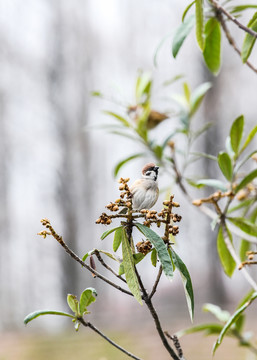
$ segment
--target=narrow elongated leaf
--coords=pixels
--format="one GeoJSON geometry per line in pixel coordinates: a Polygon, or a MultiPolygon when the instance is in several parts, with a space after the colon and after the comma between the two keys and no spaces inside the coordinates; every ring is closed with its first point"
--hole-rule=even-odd
{"type": "Polygon", "coordinates": [[[75,295],[69,294],[67,296],[67,302],[71,310],[76,314],[78,313],[79,308],[78,301],[75,295]]]}
{"type": "Polygon", "coordinates": [[[215,18],[210,18],[205,25],[205,45],[203,53],[203,56],[206,64],[209,70],[215,75],[217,75],[219,71],[220,67],[221,59],[221,30],[219,21],[215,18]]]}
{"type": "Polygon", "coordinates": [[[122,227],[120,227],[116,229],[114,236],[113,245],[113,249],[115,253],[118,249],[121,243],[122,239],[122,227]]]}
{"type": "Polygon", "coordinates": [[[192,15],[189,17],[183,22],[181,24],[177,29],[174,36],[172,44],[172,54],[175,59],[177,55],[187,36],[188,36],[195,24],[195,15],[192,15]]]}
{"type": "Polygon", "coordinates": [[[101,240],[105,239],[108,235],[120,228],[122,227],[115,227],[117,228],[113,228],[106,231],[101,235],[101,240]]]}
{"type": "Polygon", "coordinates": [[[176,336],[179,338],[185,335],[194,333],[201,332],[203,331],[206,336],[217,334],[219,334],[221,331],[223,327],[223,325],[216,323],[210,323],[208,324],[204,324],[195,326],[188,329],[182,330],[176,333],[176,336]]]}
{"type": "Polygon", "coordinates": [[[213,355],[221,343],[223,339],[226,334],[230,329],[233,324],[235,324],[238,319],[245,310],[251,303],[251,302],[257,298],[257,292],[254,292],[248,301],[241,306],[230,318],[227,322],[225,326],[223,328],[215,344],[214,343],[213,353],[213,355]]]}
{"type": "MultiPolygon", "coordinates": [[[[227,248],[223,234],[222,227],[220,227],[219,230],[217,238],[217,248],[220,260],[224,270],[227,276],[231,277],[235,269],[236,265],[235,261],[227,248]]],[[[229,232],[228,232],[230,239],[231,241],[232,239],[232,238],[229,232]]]]}
{"type": "Polygon", "coordinates": [[[212,304],[208,303],[203,305],[203,311],[208,312],[209,312],[215,316],[219,321],[223,323],[227,322],[230,317],[230,313],[221,309],[219,306],[212,304]]]}
{"type": "MultiPolygon", "coordinates": [[[[246,33],[243,43],[242,49],[241,52],[241,58],[244,64],[246,62],[251,54],[252,50],[256,40],[257,39],[248,33],[246,33]]],[[[250,21],[247,26],[251,29],[255,31],[257,31],[257,13],[255,13],[250,21]]]]}
{"type": "Polygon", "coordinates": [[[105,114],[109,115],[120,122],[122,124],[126,127],[131,127],[131,126],[130,122],[120,115],[110,111],[104,111],[105,114]]]}
{"type": "Polygon", "coordinates": [[[257,169],[256,169],[251,172],[243,179],[242,180],[237,186],[235,190],[235,194],[236,193],[243,188],[253,180],[257,177],[257,169]]]}
{"type": "Polygon", "coordinates": [[[175,266],[179,271],[181,276],[184,287],[187,303],[191,321],[193,321],[194,313],[194,297],[193,288],[190,275],[186,266],[177,253],[171,248],[172,256],[173,261],[175,266]]]}
{"type": "Polygon", "coordinates": [[[245,10],[252,9],[257,9],[257,5],[249,4],[245,5],[239,5],[234,7],[230,12],[231,14],[234,13],[241,12],[245,10]]]}
{"type": "Polygon", "coordinates": [[[155,248],[154,247],[151,253],[151,261],[153,266],[156,267],[157,261],[157,252],[155,248]]]}
{"type": "Polygon", "coordinates": [[[252,204],[254,200],[252,199],[246,199],[248,200],[241,201],[239,204],[228,209],[227,213],[231,213],[238,210],[243,208],[246,207],[247,207],[252,204]]]}
{"type": "Polygon", "coordinates": [[[27,324],[31,321],[40,316],[45,315],[55,315],[64,316],[72,318],[74,318],[74,316],[68,313],[59,311],[47,310],[39,310],[34,312],[33,312],[27,315],[24,320],[24,323],[27,324]]]}
{"type": "Polygon", "coordinates": [[[190,113],[191,116],[196,112],[200,105],[206,93],[212,86],[212,85],[209,81],[198,86],[193,92],[191,96],[190,113]]]}
{"type": "Polygon", "coordinates": [[[115,167],[114,172],[114,173],[115,178],[118,174],[120,170],[124,165],[130,161],[140,157],[144,156],[144,153],[138,153],[136,154],[135,154],[124,159],[118,163],[115,167]]]}
{"type": "Polygon", "coordinates": [[[240,154],[242,153],[252,140],[256,134],[257,132],[257,124],[250,132],[247,137],[244,144],[240,150],[240,154]]]}
{"type": "Polygon", "coordinates": [[[170,281],[173,277],[173,266],[166,246],[162,238],[152,230],[149,228],[139,223],[135,223],[135,225],[141,233],[143,233],[146,238],[152,243],[156,250],[160,261],[163,268],[164,273],[170,281]]]}
{"type": "Polygon", "coordinates": [[[246,257],[246,252],[250,250],[251,244],[251,243],[243,239],[241,241],[239,253],[240,257],[240,259],[242,262],[245,261],[246,257]]]}
{"type": "Polygon", "coordinates": [[[218,189],[222,191],[226,191],[227,189],[227,185],[222,182],[218,180],[214,179],[201,179],[196,182],[196,185],[204,185],[212,187],[218,189]]]}
{"type": "MultiPolygon", "coordinates": [[[[134,263],[135,265],[139,263],[145,256],[144,254],[140,253],[135,253],[134,255],[133,253],[133,257],[134,263]]],[[[123,262],[121,262],[119,269],[119,275],[123,275],[125,273],[124,266],[123,262]]]]}
{"type": "Polygon", "coordinates": [[[80,311],[81,316],[82,315],[87,311],[87,307],[92,303],[95,302],[97,294],[96,290],[93,288],[86,288],[82,293],[80,299],[79,307],[80,311]]]}
{"type": "Polygon", "coordinates": [[[135,267],[132,252],[127,236],[125,229],[123,229],[122,232],[122,245],[123,263],[126,281],[129,288],[132,293],[137,301],[142,305],[142,301],[138,280],[135,271],[135,267]]]}
{"type": "Polygon", "coordinates": [[[228,220],[238,227],[244,232],[252,236],[257,236],[257,226],[252,223],[246,219],[245,218],[233,217],[227,217],[228,220]]]}
{"type": "Polygon", "coordinates": [[[195,0],[191,2],[185,9],[182,15],[182,22],[184,22],[184,20],[188,12],[193,5],[194,5],[195,1],[195,0]]]}
{"type": "Polygon", "coordinates": [[[244,117],[245,116],[241,115],[234,121],[231,127],[230,134],[231,144],[232,148],[236,155],[238,154],[238,152],[239,148],[243,133],[244,125],[244,117]]]}
{"type": "Polygon", "coordinates": [[[196,38],[199,46],[202,51],[203,51],[204,47],[204,19],[203,4],[203,0],[196,0],[195,4],[195,8],[196,26],[196,38]]]}
{"type": "Polygon", "coordinates": [[[220,152],[218,156],[218,163],[221,170],[223,174],[229,181],[232,179],[233,173],[233,169],[232,162],[229,156],[226,152],[220,152]]]}

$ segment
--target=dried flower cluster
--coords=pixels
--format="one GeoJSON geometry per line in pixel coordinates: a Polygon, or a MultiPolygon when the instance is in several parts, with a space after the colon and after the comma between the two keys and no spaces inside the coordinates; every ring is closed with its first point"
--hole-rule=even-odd
{"type": "Polygon", "coordinates": [[[243,262],[240,264],[238,269],[241,270],[244,266],[249,265],[256,265],[257,263],[257,261],[254,261],[254,256],[257,255],[257,252],[253,251],[248,251],[246,254],[248,258],[248,260],[243,262]]]}
{"type": "MultiPolygon", "coordinates": [[[[158,228],[163,224],[165,225],[165,229],[163,239],[166,244],[170,243],[170,235],[175,236],[179,233],[179,227],[176,223],[180,222],[182,218],[179,214],[173,212],[173,208],[176,208],[180,206],[177,202],[173,201],[175,195],[171,195],[169,199],[163,202],[164,208],[159,212],[155,210],[143,209],[139,211],[133,210],[131,193],[128,184],[129,178],[120,178],[119,181],[120,184],[119,189],[121,192],[120,197],[114,202],[109,203],[106,207],[110,212],[115,212],[112,214],[102,213],[96,221],[97,224],[111,225],[113,218],[123,218],[126,224],[130,222],[133,227],[133,221],[141,217],[144,221],[143,224],[148,227],[155,223],[158,228]]],[[[152,248],[150,241],[141,241],[136,244],[137,251],[146,255],[152,248]]]]}
{"type": "Polygon", "coordinates": [[[224,192],[224,193],[219,190],[210,195],[209,197],[200,199],[193,200],[192,204],[196,206],[200,206],[204,203],[216,203],[221,199],[225,197],[233,198],[236,195],[232,192],[234,191],[228,190],[230,191],[224,192]]]}

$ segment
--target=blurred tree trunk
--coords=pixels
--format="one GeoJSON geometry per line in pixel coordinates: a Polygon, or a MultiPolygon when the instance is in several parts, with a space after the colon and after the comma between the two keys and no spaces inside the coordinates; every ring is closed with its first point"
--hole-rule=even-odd
{"type": "MultiPolygon", "coordinates": [[[[56,130],[61,157],[61,167],[59,173],[59,186],[57,195],[64,224],[63,236],[66,243],[74,252],[79,253],[79,239],[82,232],[81,228],[86,224],[80,220],[86,218],[92,195],[88,181],[88,175],[90,171],[90,149],[88,135],[83,129],[87,121],[87,86],[88,63],[87,54],[85,50],[85,28],[74,12],[82,10],[76,4],[67,11],[64,3],[54,3],[55,22],[53,30],[52,55],[52,60],[48,75],[49,85],[49,94],[55,118],[56,130]],[[71,9],[74,13],[71,17],[71,9]]],[[[81,269],[66,253],[62,253],[62,290],[65,295],[79,292],[79,277],[81,269]]]]}
{"type": "MultiPolygon", "coordinates": [[[[220,128],[218,121],[221,116],[219,112],[218,100],[220,96],[219,85],[221,85],[222,77],[214,78],[206,69],[205,74],[205,81],[209,81],[213,83],[213,87],[208,92],[203,103],[203,115],[206,122],[212,122],[213,126],[208,131],[207,136],[204,137],[204,152],[208,154],[212,154],[216,156],[220,150],[222,145],[220,140],[221,136],[220,128]]],[[[208,263],[208,268],[207,268],[209,279],[209,296],[212,302],[221,303],[225,303],[227,300],[226,292],[223,280],[223,271],[219,259],[216,242],[217,236],[217,229],[211,232],[210,227],[206,229],[206,248],[208,263]]],[[[217,178],[217,168],[213,161],[205,158],[204,161],[204,175],[209,178],[217,178]]],[[[210,192],[206,192],[205,196],[209,196],[210,192]]]]}

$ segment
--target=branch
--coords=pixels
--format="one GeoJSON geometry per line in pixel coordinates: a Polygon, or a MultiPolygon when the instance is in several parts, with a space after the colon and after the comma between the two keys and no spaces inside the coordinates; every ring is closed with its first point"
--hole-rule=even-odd
{"type": "Polygon", "coordinates": [[[92,253],[92,255],[95,254],[98,260],[102,265],[103,266],[118,278],[124,282],[126,283],[126,281],[122,276],[118,274],[107,264],[105,262],[100,254],[99,250],[95,249],[92,253]]]}
{"type": "MultiPolygon", "coordinates": [[[[230,44],[238,54],[241,58],[241,52],[239,48],[237,46],[232,36],[229,31],[227,26],[224,20],[221,12],[218,12],[217,15],[217,17],[229,42],[230,44]]],[[[257,73],[257,68],[254,67],[254,65],[252,65],[252,63],[247,60],[246,63],[248,67],[256,73],[257,73]]]]}
{"type": "Polygon", "coordinates": [[[178,337],[175,335],[171,336],[168,332],[169,331],[165,331],[165,335],[170,339],[172,340],[176,349],[178,353],[178,355],[180,359],[184,359],[183,354],[183,353],[178,337]]]}
{"type": "MultiPolygon", "coordinates": [[[[127,290],[114,283],[107,278],[102,275],[94,269],[92,268],[88,265],[71,250],[64,241],[62,237],[63,236],[58,235],[53,228],[50,223],[48,219],[42,219],[41,221],[43,226],[46,226],[47,229],[49,229],[50,233],[64,249],[69,255],[81,265],[88,270],[97,277],[104,281],[110,285],[118,290],[131,296],[133,296],[133,294],[127,290]]],[[[42,237],[45,237],[47,233],[48,234],[50,234],[44,231],[40,233],[37,234],[44,236],[42,237]]]]}
{"type": "Polygon", "coordinates": [[[152,298],[155,293],[157,289],[157,287],[159,283],[162,273],[162,266],[160,266],[159,271],[157,275],[157,277],[152,290],[151,294],[149,296],[150,300],[152,298]]]}
{"type": "Polygon", "coordinates": [[[83,318],[79,318],[77,319],[83,326],[88,327],[91,329],[107,341],[112,345],[124,353],[128,356],[136,360],[141,360],[141,359],[137,357],[120,346],[105,335],[98,329],[92,324],[90,322],[86,322],[83,318]]]}
{"type": "Polygon", "coordinates": [[[179,358],[171,347],[166,338],[165,334],[163,330],[157,313],[152,303],[151,299],[148,295],[140,276],[135,266],[135,270],[138,280],[139,284],[143,294],[143,297],[142,297],[146,304],[154,320],[157,331],[159,335],[164,346],[174,360],[180,360],[179,358]]]}
{"type": "Polygon", "coordinates": [[[210,0],[212,4],[218,11],[219,12],[223,13],[225,16],[233,22],[240,28],[244,31],[248,33],[254,37],[257,38],[257,33],[251,29],[244,25],[240,22],[233,16],[222,7],[218,2],[219,1],[214,0],[210,0]]]}

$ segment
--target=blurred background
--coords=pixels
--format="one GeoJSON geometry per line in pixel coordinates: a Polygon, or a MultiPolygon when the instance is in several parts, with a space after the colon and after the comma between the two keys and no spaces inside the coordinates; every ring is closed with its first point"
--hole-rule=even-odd
{"type": "MultiPolygon", "coordinates": [[[[131,299],[108,287],[74,262],[52,238],[43,239],[36,234],[43,229],[39,220],[45,216],[50,219],[56,231],[63,235],[65,241],[80,257],[93,248],[112,249],[111,239],[100,240],[100,234],[107,229],[94,223],[109,202],[115,200],[119,194],[117,180],[113,175],[115,164],[135,151],[137,146],[129,140],[108,134],[101,129],[101,124],[113,123],[101,110],[119,111],[119,105],[114,102],[92,97],[91,91],[100,91],[121,104],[133,103],[135,82],[139,70],[150,71],[154,80],[153,105],[156,110],[163,111],[163,95],[166,99],[165,108],[172,108],[171,95],[182,91],[182,82],[177,82],[161,93],[161,83],[181,73],[193,89],[206,80],[214,83],[195,119],[200,125],[211,120],[215,125],[208,131],[208,137],[197,144],[199,151],[207,151],[215,155],[224,148],[224,141],[233,119],[244,113],[248,129],[256,122],[256,80],[254,75],[240,60],[224,39],[222,70],[217,78],[211,77],[205,68],[193,33],[186,41],[176,60],[171,57],[171,41],[188,1],[182,0],[129,0],[26,0],[0,0],[0,198],[1,202],[0,223],[0,359],[120,359],[127,358],[85,328],[76,333],[70,321],[60,318],[39,318],[25,328],[22,321],[28,313],[40,309],[51,309],[67,311],[66,299],[67,293],[80,294],[86,287],[93,286],[98,290],[98,299],[91,309],[90,320],[123,346],[145,359],[167,358],[156,334],[148,312],[131,299]],[[165,37],[156,57],[154,65],[156,50],[165,37]]],[[[212,302],[229,310],[234,309],[247,287],[237,272],[230,281],[223,273],[216,253],[215,234],[210,233],[210,221],[187,203],[179,189],[174,185],[175,198],[181,205],[179,212],[183,217],[180,227],[177,250],[189,269],[194,287],[196,306],[195,324],[209,318],[200,311],[203,303],[212,302]]],[[[164,325],[172,333],[191,325],[181,281],[176,275],[172,284],[163,278],[155,302],[164,325]]],[[[181,340],[186,356],[191,359],[211,359],[212,339],[207,339],[202,349],[197,346],[203,339],[197,335],[181,340]]],[[[134,180],[139,177],[142,165],[152,158],[135,160],[123,168],[120,175],[134,180]]],[[[214,176],[212,165],[207,161],[200,164],[198,169],[206,176],[214,176]]],[[[156,271],[149,266],[143,273],[145,283],[150,287],[156,271]]],[[[215,357],[229,359],[226,352],[234,341],[228,341],[215,357]]],[[[231,359],[246,359],[245,350],[237,348],[231,359]]],[[[158,130],[157,137],[166,133],[171,125],[168,119],[158,130]]],[[[161,188],[166,186],[169,180],[161,171],[159,182],[161,188]]],[[[166,194],[162,193],[156,209],[160,209],[166,194]]],[[[243,35],[235,30],[240,42],[243,35]]]]}

